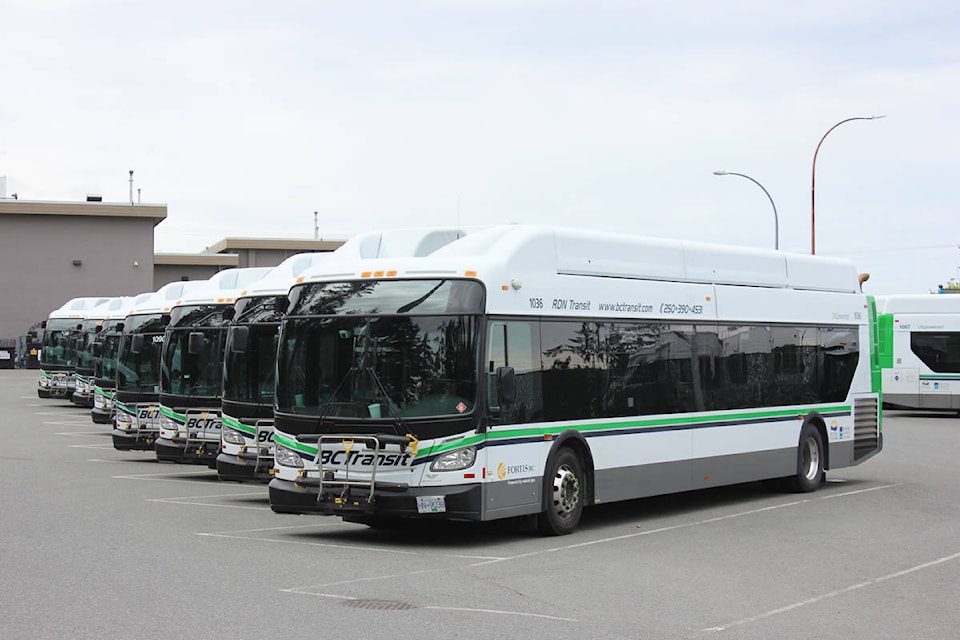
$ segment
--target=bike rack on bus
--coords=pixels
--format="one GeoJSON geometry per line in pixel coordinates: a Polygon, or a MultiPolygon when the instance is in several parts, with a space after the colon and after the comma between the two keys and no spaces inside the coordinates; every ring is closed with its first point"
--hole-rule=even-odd
{"type": "Polygon", "coordinates": [[[402,453],[417,441],[413,437],[387,434],[369,435],[357,435],[347,434],[335,435],[303,434],[296,437],[299,442],[308,443],[316,443],[318,452],[317,457],[318,469],[303,469],[303,475],[296,482],[299,486],[318,487],[317,504],[324,500],[325,489],[341,488],[340,495],[334,499],[337,505],[360,507],[360,501],[351,499],[350,488],[363,489],[366,494],[365,503],[374,503],[376,490],[387,491],[406,491],[409,487],[407,483],[384,482],[377,483],[376,478],[378,465],[375,461],[369,468],[369,479],[352,479],[350,475],[351,467],[348,462],[343,468],[343,477],[337,478],[336,473],[342,469],[334,467],[324,467],[321,462],[324,446],[342,448],[348,454],[360,445],[370,451],[376,461],[386,446],[397,446],[402,453]],[[315,478],[309,474],[317,474],[315,478]]]}

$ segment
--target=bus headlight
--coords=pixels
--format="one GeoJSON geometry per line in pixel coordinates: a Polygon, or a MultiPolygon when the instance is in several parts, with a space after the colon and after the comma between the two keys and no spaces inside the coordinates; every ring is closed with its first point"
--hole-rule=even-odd
{"type": "Polygon", "coordinates": [[[304,466],[303,460],[299,454],[290,448],[278,445],[275,449],[275,462],[279,465],[296,468],[303,468],[304,466]]]}
{"type": "Polygon", "coordinates": [[[441,455],[431,463],[430,468],[433,471],[457,471],[469,468],[475,463],[476,457],[476,448],[472,446],[453,450],[441,455]]]}
{"type": "Polygon", "coordinates": [[[160,430],[177,432],[179,429],[179,424],[171,418],[165,415],[160,415],[159,426],[160,430]]]}
{"type": "Polygon", "coordinates": [[[223,426],[222,431],[222,440],[226,443],[237,445],[242,445],[246,442],[243,433],[233,428],[229,427],[223,426]]]}

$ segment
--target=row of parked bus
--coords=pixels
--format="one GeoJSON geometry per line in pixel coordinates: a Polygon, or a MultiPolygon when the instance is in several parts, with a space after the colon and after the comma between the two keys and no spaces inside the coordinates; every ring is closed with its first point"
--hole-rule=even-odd
{"type": "Polygon", "coordinates": [[[273,269],[227,269],[206,281],[176,282],[131,298],[76,298],[51,314],[44,326],[39,396],[67,398],[90,409],[93,422],[113,424],[113,445],[120,450],[153,450],[160,461],[208,464],[225,480],[268,482],[271,507],[275,512],[324,514],[373,525],[426,516],[474,521],[527,516],[547,535],[575,530],[585,505],[756,480],[800,491],[814,491],[829,470],[861,463],[882,449],[881,400],[906,408],[960,409],[960,330],[960,296],[864,296],[852,263],[838,259],[555,228],[513,225],[475,230],[407,230],[361,234],[333,252],[295,255],[273,269]]]}

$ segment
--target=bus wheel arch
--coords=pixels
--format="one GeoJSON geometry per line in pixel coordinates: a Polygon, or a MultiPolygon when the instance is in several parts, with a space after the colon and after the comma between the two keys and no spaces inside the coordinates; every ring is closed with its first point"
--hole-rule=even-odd
{"type": "Polygon", "coordinates": [[[537,519],[537,527],[542,535],[565,535],[575,530],[579,523],[584,507],[592,503],[593,485],[593,461],[589,448],[581,435],[574,432],[561,435],[554,444],[547,458],[544,470],[542,510],[537,519]]]}

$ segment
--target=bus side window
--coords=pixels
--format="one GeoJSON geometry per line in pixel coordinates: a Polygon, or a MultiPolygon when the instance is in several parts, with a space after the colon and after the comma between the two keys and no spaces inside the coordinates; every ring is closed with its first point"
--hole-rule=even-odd
{"type": "Polygon", "coordinates": [[[526,321],[493,321],[489,323],[487,359],[485,369],[487,404],[494,424],[542,421],[542,408],[539,349],[540,345],[538,323],[526,321]],[[514,369],[516,384],[516,396],[514,402],[500,407],[497,395],[497,370],[502,367],[510,367],[514,369]]]}

